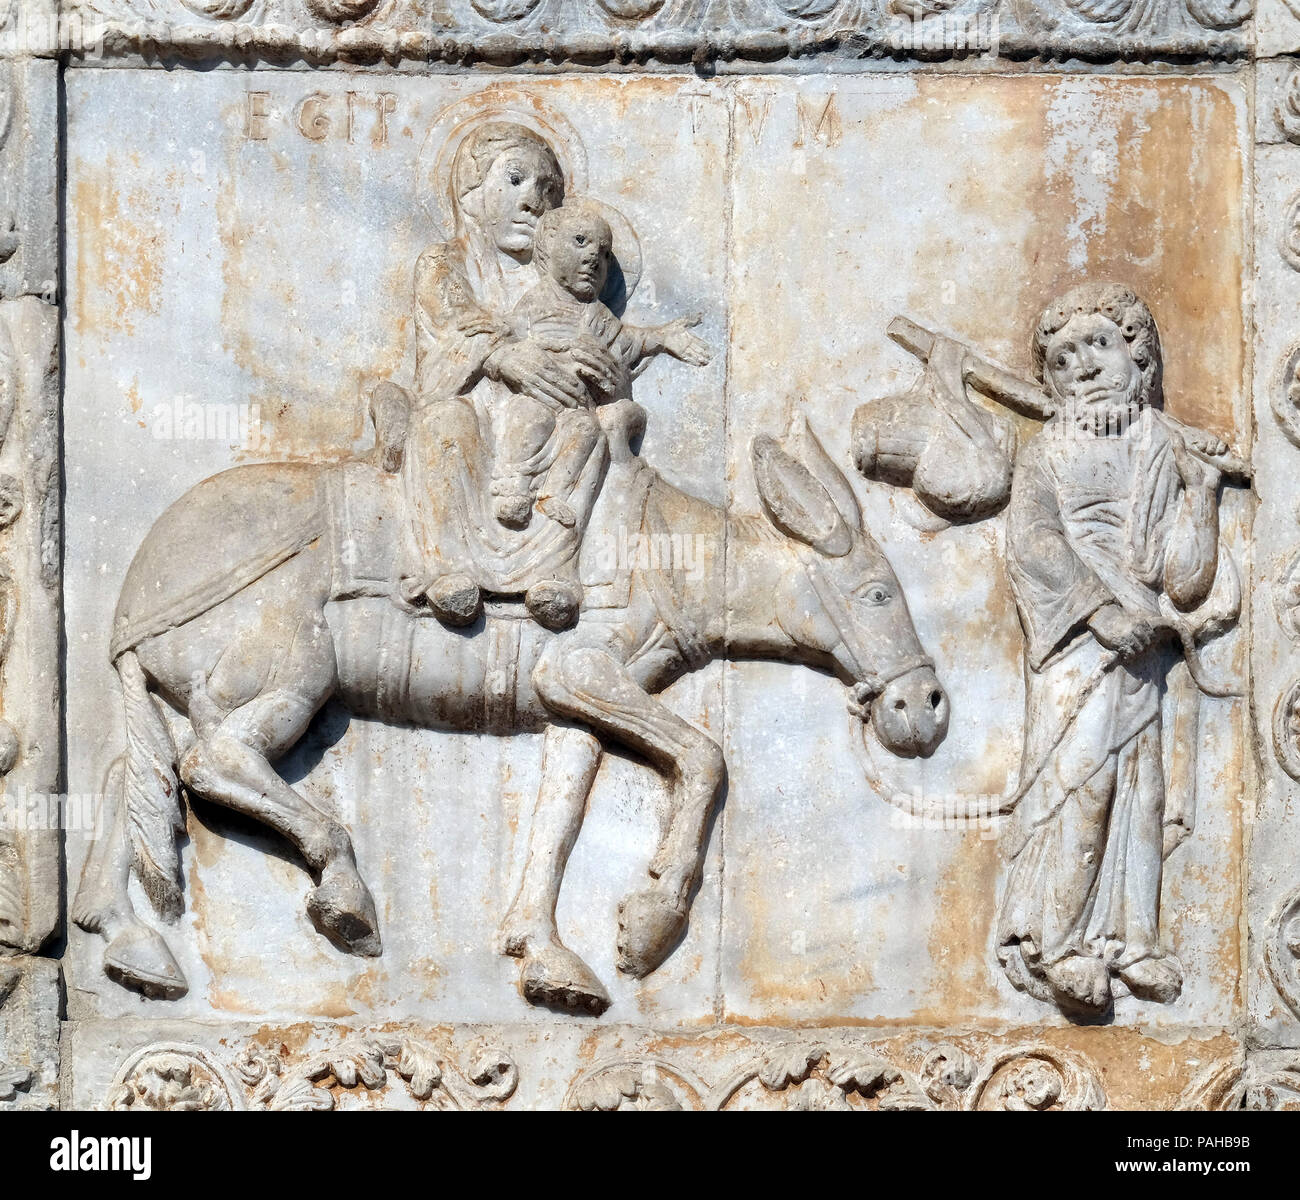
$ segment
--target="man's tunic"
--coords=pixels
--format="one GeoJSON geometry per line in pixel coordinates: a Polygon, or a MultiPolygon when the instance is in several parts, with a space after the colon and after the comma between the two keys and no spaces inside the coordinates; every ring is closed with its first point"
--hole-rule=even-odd
{"type": "Polygon", "coordinates": [[[1011,840],[1012,862],[999,917],[999,956],[1016,986],[1041,994],[1040,969],[1074,953],[1101,958],[1116,971],[1157,952],[1165,797],[1160,716],[1165,673],[1174,661],[1168,640],[1106,670],[1114,656],[1089,631],[1086,621],[1102,605],[1114,602],[1154,623],[1179,626],[1193,636],[1210,603],[1183,614],[1170,603],[1171,572],[1190,572],[1218,555],[1217,529],[1190,526],[1183,509],[1188,499],[1172,450],[1170,428],[1161,414],[1145,408],[1126,429],[1102,435],[1056,417],[1019,454],[1008,516],[1008,570],[1027,640],[1025,772],[1048,760],[1017,808],[1011,840]],[[1069,725],[1083,688],[1101,679],[1069,725]]]}

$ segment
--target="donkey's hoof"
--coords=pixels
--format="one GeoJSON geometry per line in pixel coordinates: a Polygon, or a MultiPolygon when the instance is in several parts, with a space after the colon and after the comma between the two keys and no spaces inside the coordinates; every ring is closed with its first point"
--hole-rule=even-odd
{"type": "Polygon", "coordinates": [[[327,869],[320,884],[309,893],[307,907],[309,916],[320,932],[346,952],[376,958],[383,952],[374,903],[367,887],[353,871],[332,873],[327,869]]]}
{"type": "Polygon", "coordinates": [[[677,905],[661,892],[651,890],[631,893],[619,905],[618,970],[641,979],[659,967],[673,950],[687,927],[686,907],[677,905]]]}
{"type": "Polygon", "coordinates": [[[527,950],[521,967],[520,986],[525,999],[530,1003],[599,1015],[609,1007],[610,998],[600,981],[582,959],[561,945],[550,941],[537,951],[527,950]]]}
{"type": "Polygon", "coordinates": [[[155,930],[142,924],[133,924],[112,939],[105,950],[104,969],[107,976],[124,987],[137,991],[148,997],[174,1000],[184,996],[188,990],[188,983],[165,941],[155,930]]]}

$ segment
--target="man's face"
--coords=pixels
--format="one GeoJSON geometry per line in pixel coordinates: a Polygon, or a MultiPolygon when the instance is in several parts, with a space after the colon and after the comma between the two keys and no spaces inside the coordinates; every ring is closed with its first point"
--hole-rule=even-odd
{"type": "Polygon", "coordinates": [[[520,255],[531,250],[537,222],[541,215],[559,204],[562,188],[548,156],[536,146],[522,146],[502,153],[492,162],[481,188],[481,209],[485,225],[498,248],[506,253],[520,255]]]}
{"type": "Polygon", "coordinates": [[[572,215],[563,215],[551,234],[549,246],[549,270],[552,278],[574,297],[584,302],[593,300],[601,293],[606,281],[612,248],[612,236],[608,224],[596,214],[575,211],[572,215]]]}
{"type": "Polygon", "coordinates": [[[1122,332],[1114,322],[1100,313],[1075,314],[1053,337],[1047,345],[1045,365],[1051,389],[1064,401],[1066,411],[1079,415],[1126,408],[1136,396],[1141,383],[1141,371],[1132,358],[1122,332]]]}

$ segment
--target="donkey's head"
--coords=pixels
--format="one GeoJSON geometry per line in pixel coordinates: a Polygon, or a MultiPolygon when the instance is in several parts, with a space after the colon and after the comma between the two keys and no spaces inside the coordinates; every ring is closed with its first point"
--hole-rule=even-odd
{"type": "Polygon", "coordinates": [[[791,540],[797,565],[776,580],[776,618],[785,634],[813,660],[825,663],[851,687],[851,710],[872,723],[881,742],[892,752],[904,757],[929,756],[943,740],[948,726],[949,700],[918,640],[898,579],[876,542],[863,528],[860,508],[849,484],[799,414],[782,442],[762,434],[753,441],[752,457],[759,494],[768,519],[791,540]]]}

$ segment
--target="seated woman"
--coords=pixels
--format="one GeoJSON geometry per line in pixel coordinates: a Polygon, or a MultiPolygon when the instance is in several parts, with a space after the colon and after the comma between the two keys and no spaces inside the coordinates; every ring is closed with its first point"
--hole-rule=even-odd
{"type": "Polygon", "coordinates": [[[589,339],[558,355],[533,338],[513,335],[508,316],[523,295],[540,281],[532,262],[534,235],[541,215],[563,202],[564,180],[554,151],[540,135],[517,123],[488,121],[469,133],[456,150],[451,172],[455,237],[425,250],[415,271],[416,361],[416,407],[402,469],[414,560],[401,589],[408,602],[427,602],[440,619],[455,626],[473,623],[481,610],[483,594],[523,595],[531,612],[548,625],[568,616],[547,582],[561,576],[575,556],[609,459],[605,438],[567,429],[572,444],[561,451],[573,457],[572,484],[562,499],[575,516],[572,526],[548,519],[521,530],[502,525],[491,510],[490,483],[502,411],[514,395],[525,394],[576,411],[584,408],[592,386],[608,395],[617,389],[620,370],[608,349],[589,339]]]}

